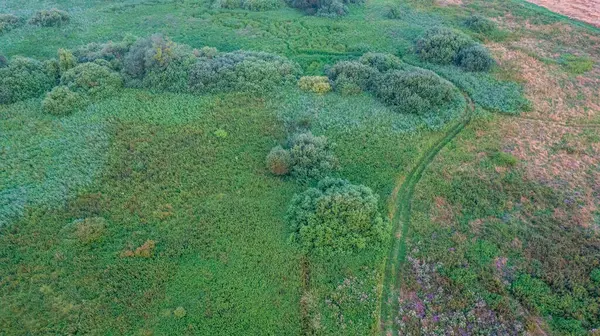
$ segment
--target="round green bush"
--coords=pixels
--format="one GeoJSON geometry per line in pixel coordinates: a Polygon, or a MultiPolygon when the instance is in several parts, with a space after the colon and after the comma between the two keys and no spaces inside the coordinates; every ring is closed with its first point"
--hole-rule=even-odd
{"type": "Polygon", "coordinates": [[[478,45],[474,45],[469,47],[462,50],[458,55],[457,60],[457,64],[463,68],[468,71],[477,71],[481,72],[485,71],[489,71],[495,63],[495,61],[489,52],[484,46],[478,45]]]}
{"type": "Polygon", "coordinates": [[[117,90],[123,86],[123,80],[119,74],[106,67],[93,63],[85,63],[77,65],[76,67],[70,69],[63,74],[61,78],[61,84],[67,86],[71,91],[87,95],[94,99],[106,97],[117,92],[117,90]]]}
{"type": "Polygon", "coordinates": [[[18,17],[12,14],[0,14],[0,34],[5,33],[11,30],[16,28],[22,24],[22,20],[18,17]]]}
{"type": "Polygon", "coordinates": [[[378,71],[370,66],[360,62],[350,61],[342,61],[337,63],[327,70],[327,75],[333,83],[334,90],[338,91],[351,90],[350,93],[354,91],[368,91],[373,87],[379,75],[378,71]]]}
{"type": "Polygon", "coordinates": [[[287,212],[287,218],[291,226],[292,240],[298,243],[305,252],[314,254],[351,253],[360,251],[368,248],[378,248],[382,246],[388,235],[389,225],[382,217],[379,212],[378,195],[374,194],[371,189],[362,185],[354,185],[343,179],[326,178],[319,182],[317,188],[311,188],[300,194],[294,196],[287,212]]]}
{"type": "Polygon", "coordinates": [[[27,99],[39,96],[53,87],[55,83],[55,77],[49,70],[44,63],[38,61],[33,59],[21,57],[15,57],[9,62],[7,67],[0,67],[0,104],[8,104],[27,99]]]}
{"type": "Polygon", "coordinates": [[[433,63],[444,64],[450,64],[456,61],[457,54],[463,49],[475,43],[471,39],[464,35],[455,31],[445,28],[436,27],[429,30],[417,42],[416,50],[421,60],[433,63]]]}
{"type": "Polygon", "coordinates": [[[29,20],[29,24],[36,25],[44,27],[58,27],[63,25],[69,22],[70,18],[69,14],[67,12],[54,8],[49,10],[42,10],[35,13],[29,20]]]}
{"type": "Polygon", "coordinates": [[[211,58],[200,57],[190,73],[189,86],[191,91],[199,93],[227,91],[260,92],[270,91],[283,85],[295,83],[301,72],[299,65],[284,58],[272,54],[261,52],[238,51],[220,54],[211,58]]]}
{"type": "Polygon", "coordinates": [[[336,158],[333,154],[332,145],[325,136],[314,136],[311,132],[294,135],[289,142],[289,150],[291,158],[291,175],[300,179],[306,179],[321,178],[337,168],[338,164],[336,158]]]}
{"type": "Polygon", "coordinates": [[[61,49],[58,50],[58,59],[60,72],[63,73],[70,69],[75,67],[77,65],[77,61],[75,57],[71,51],[67,50],[61,48],[61,49]]]}
{"type": "Polygon", "coordinates": [[[267,166],[270,172],[275,175],[281,176],[286,175],[290,172],[291,160],[291,156],[289,152],[280,146],[275,146],[270,152],[267,156],[266,161],[267,166]]]}
{"type": "Polygon", "coordinates": [[[144,87],[157,90],[179,92],[184,92],[188,91],[189,74],[196,61],[196,57],[189,46],[175,43],[167,37],[157,34],[147,38],[140,39],[133,44],[124,59],[123,73],[124,73],[128,86],[135,87],[144,87]]]}
{"type": "Polygon", "coordinates": [[[482,16],[478,15],[472,15],[466,19],[464,23],[466,27],[475,32],[480,33],[488,33],[496,29],[496,26],[494,22],[482,16]]]}
{"type": "Polygon", "coordinates": [[[44,112],[54,115],[59,116],[67,115],[84,106],[86,98],[80,94],[72,91],[67,86],[58,86],[48,93],[42,102],[42,108],[44,112]]]}
{"type": "Polygon", "coordinates": [[[388,72],[382,77],[376,90],[376,95],[385,103],[391,106],[398,112],[405,113],[423,114],[430,111],[441,107],[450,101],[456,89],[451,83],[428,70],[420,69],[408,71],[399,71],[397,70],[388,72]]]}
{"type": "Polygon", "coordinates": [[[383,53],[365,53],[358,61],[375,69],[376,69],[380,72],[385,72],[391,70],[399,70],[404,69],[404,65],[402,61],[397,57],[391,54],[383,53]]]}

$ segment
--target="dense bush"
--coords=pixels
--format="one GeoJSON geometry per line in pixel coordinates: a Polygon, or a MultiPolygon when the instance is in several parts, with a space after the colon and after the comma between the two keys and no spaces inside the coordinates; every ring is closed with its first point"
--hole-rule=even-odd
{"type": "Polygon", "coordinates": [[[76,66],[77,65],[77,61],[72,52],[68,50],[63,49],[59,49],[58,52],[58,61],[60,73],[63,73],[76,66]]]}
{"type": "Polygon", "coordinates": [[[304,76],[298,81],[298,85],[301,90],[312,92],[319,94],[323,94],[331,91],[331,85],[327,76],[304,76]]]}
{"type": "Polygon", "coordinates": [[[0,14],[0,34],[7,32],[15,28],[16,28],[22,24],[22,20],[18,17],[14,15],[10,14],[0,14]]]}
{"type": "Polygon", "coordinates": [[[466,27],[475,32],[480,33],[488,33],[496,29],[496,26],[494,22],[482,16],[478,15],[472,15],[466,19],[464,23],[466,27]]]}
{"type": "Polygon", "coordinates": [[[314,136],[311,132],[294,135],[288,141],[288,150],[278,146],[273,148],[267,157],[267,165],[270,171],[276,175],[286,175],[290,172],[292,176],[301,180],[305,180],[315,178],[321,178],[337,168],[338,164],[336,159],[332,151],[332,146],[324,136],[314,136]]]}
{"type": "Polygon", "coordinates": [[[0,56],[0,68],[3,68],[8,67],[9,63],[8,64],[8,60],[5,56],[1,55],[0,56]]]}
{"type": "Polygon", "coordinates": [[[26,99],[39,96],[53,87],[55,83],[55,75],[46,67],[44,63],[29,58],[15,57],[9,62],[8,66],[0,69],[0,104],[5,104],[12,103],[26,99]]]}
{"type": "Polygon", "coordinates": [[[441,64],[450,64],[456,61],[457,56],[461,50],[475,43],[464,35],[449,29],[437,27],[427,31],[422,38],[418,39],[416,49],[420,58],[424,61],[441,64]]]}
{"type": "Polygon", "coordinates": [[[375,69],[381,72],[385,72],[391,70],[399,70],[404,69],[404,65],[402,61],[397,57],[391,54],[383,53],[365,53],[358,61],[375,69]]]}
{"type": "Polygon", "coordinates": [[[56,27],[61,26],[69,22],[70,18],[69,14],[67,12],[53,8],[49,10],[42,10],[35,13],[33,17],[30,17],[29,24],[36,25],[44,27],[56,27]]]}
{"type": "Polygon", "coordinates": [[[42,102],[42,108],[44,112],[58,116],[66,115],[82,107],[86,104],[86,98],[82,94],[71,91],[67,86],[58,86],[48,93],[42,102]]]}
{"type": "Polygon", "coordinates": [[[288,0],[288,4],[292,7],[297,8],[303,11],[308,14],[313,15],[332,17],[341,16],[348,14],[348,4],[356,3],[356,4],[365,2],[362,0],[288,0]]]}
{"type": "Polygon", "coordinates": [[[325,136],[315,136],[309,132],[296,135],[291,138],[289,142],[289,148],[291,159],[291,175],[300,179],[321,178],[337,168],[338,165],[337,160],[332,151],[332,146],[325,136]]]}
{"type": "Polygon", "coordinates": [[[452,95],[455,90],[454,86],[434,73],[427,70],[420,69],[408,71],[391,71],[384,74],[376,89],[376,95],[384,102],[400,112],[423,114],[433,109],[441,107],[452,99],[452,95]]]}
{"type": "Polygon", "coordinates": [[[465,48],[458,54],[457,59],[457,64],[463,68],[468,71],[489,71],[495,62],[488,50],[484,47],[480,45],[472,45],[471,47],[465,48]]]}
{"type": "Polygon", "coordinates": [[[333,83],[333,86],[336,91],[347,94],[357,93],[361,91],[367,91],[372,89],[380,74],[377,70],[368,65],[359,62],[351,61],[342,61],[337,63],[332,67],[327,70],[327,75],[333,83]]]}
{"type": "Polygon", "coordinates": [[[127,85],[133,87],[143,87],[160,90],[179,92],[187,91],[188,81],[190,70],[197,59],[189,46],[175,43],[168,38],[161,35],[154,35],[150,37],[137,40],[131,47],[125,56],[123,70],[127,85]]]}
{"type": "Polygon", "coordinates": [[[92,62],[101,59],[110,62],[110,67],[116,71],[120,71],[123,66],[123,60],[132,45],[136,40],[135,36],[127,35],[122,41],[117,43],[110,41],[106,43],[91,43],[80,47],[73,50],[73,54],[79,63],[92,62]]]}
{"type": "Polygon", "coordinates": [[[272,54],[260,52],[237,51],[229,53],[220,54],[211,58],[200,58],[194,66],[190,74],[189,87],[194,92],[243,91],[255,92],[268,91],[285,84],[295,82],[301,71],[298,65],[284,58],[272,54]]]}
{"type": "Polygon", "coordinates": [[[289,151],[285,150],[280,146],[275,146],[270,152],[267,156],[266,161],[267,166],[270,172],[275,175],[281,176],[286,175],[290,172],[291,158],[289,151]]]}
{"type": "Polygon", "coordinates": [[[280,8],[282,5],[282,0],[216,0],[213,4],[213,8],[235,9],[237,8],[250,10],[253,11],[263,11],[280,8]]]}
{"type": "Polygon", "coordinates": [[[99,98],[106,97],[116,92],[118,88],[123,87],[123,80],[119,74],[106,67],[93,63],[83,63],[65,72],[61,78],[61,84],[67,86],[71,91],[87,95],[94,99],[99,98]]]}
{"type": "Polygon", "coordinates": [[[388,234],[388,226],[379,213],[378,204],[378,196],[370,189],[362,185],[352,185],[346,180],[330,178],[326,178],[320,181],[317,188],[311,188],[293,198],[287,216],[291,226],[293,240],[299,243],[305,252],[319,254],[342,253],[350,253],[359,251],[369,247],[380,247],[388,234]]]}

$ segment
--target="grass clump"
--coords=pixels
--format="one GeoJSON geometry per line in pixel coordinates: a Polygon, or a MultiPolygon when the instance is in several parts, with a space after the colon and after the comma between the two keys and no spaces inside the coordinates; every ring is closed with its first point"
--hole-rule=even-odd
{"type": "Polygon", "coordinates": [[[55,82],[54,74],[43,63],[33,59],[21,57],[15,57],[9,62],[8,66],[0,69],[0,104],[8,104],[23,100],[30,98],[36,97],[49,90],[54,86],[55,82]]]}
{"type": "Polygon", "coordinates": [[[324,94],[332,90],[328,77],[324,76],[304,76],[299,79],[298,85],[301,90],[315,93],[320,94],[324,94]]]}
{"type": "Polygon", "coordinates": [[[249,92],[263,92],[272,90],[280,86],[295,82],[302,71],[297,64],[286,59],[272,54],[261,52],[236,51],[229,53],[223,53],[211,58],[201,57],[192,68],[189,79],[190,90],[197,93],[238,91],[249,92]]]}
{"type": "Polygon", "coordinates": [[[22,19],[12,14],[0,14],[0,34],[2,34],[14,29],[18,27],[23,24],[22,19]]]}
{"type": "Polygon", "coordinates": [[[594,63],[593,59],[586,57],[579,56],[570,54],[565,54],[560,57],[559,62],[567,72],[576,75],[580,75],[590,71],[593,69],[594,63]]]}
{"type": "Polygon", "coordinates": [[[67,86],[58,86],[48,93],[42,102],[42,108],[44,112],[54,115],[59,116],[67,115],[86,105],[86,100],[85,96],[79,93],[71,91],[67,86]]]}
{"type": "Polygon", "coordinates": [[[99,65],[95,63],[84,63],[66,71],[61,78],[61,84],[67,87],[72,91],[88,96],[95,99],[107,97],[113,94],[123,86],[123,80],[119,74],[104,66],[99,65]]]}
{"type": "Polygon", "coordinates": [[[28,22],[29,24],[34,25],[45,27],[59,27],[69,22],[70,16],[67,12],[55,8],[48,10],[42,10],[37,12],[32,16],[28,22]]]}
{"type": "Polygon", "coordinates": [[[301,180],[316,179],[322,178],[334,170],[338,168],[338,162],[332,151],[333,145],[329,142],[325,136],[314,136],[311,132],[296,134],[289,139],[287,149],[277,146],[273,148],[267,157],[267,166],[272,173],[276,175],[284,175],[291,174],[292,176],[301,180]]]}
{"type": "Polygon", "coordinates": [[[347,180],[331,178],[326,178],[319,182],[317,188],[311,188],[293,198],[287,214],[292,230],[292,240],[300,244],[304,252],[317,254],[350,253],[361,251],[369,247],[380,247],[388,234],[388,224],[379,213],[378,195],[374,194],[370,188],[362,185],[353,185],[347,180]]]}
{"type": "Polygon", "coordinates": [[[474,42],[467,36],[450,29],[437,27],[427,31],[417,42],[416,49],[417,53],[422,61],[444,65],[453,64],[460,66],[469,71],[488,71],[495,62],[486,48],[474,42]]]}
{"type": "Polygon", "coordinates": [[[490,53],[484,46],[477,44],[461,50],[457,57],[457,65],[468,71],[479,72],[485,72],[490,70],[495,63],[495,62],[490,53]]]}
{"type": "Polygon", "coordinates": [[[376,89],[376,94],[382,101],[391,106],[398,112],[405,113],[423,114],[429,111],[440,108],[451,101],[456,90],[452,84],[429,70],[418,69],[409,71],[392,71],[385,74],[380,81],[376,89]]]}
{"type": "Polygon", "coordinates": [[[379,75],[377,70],[366,64],[354,61],[340,61],[327,70],[327,75],[333,84],[333,88],[337,91],[343,94],[356,94],[364,91],[368,91],[372,89],[379,75]]]}

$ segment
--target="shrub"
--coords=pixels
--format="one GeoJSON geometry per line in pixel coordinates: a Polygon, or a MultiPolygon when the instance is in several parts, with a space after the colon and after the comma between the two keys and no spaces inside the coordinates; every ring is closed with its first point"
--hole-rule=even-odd
{"type": "Polygon", "coordinates": [[[128,85],[134,87],[144,87],[159,90],[179,92],[187,92],[189,73],[196,59],[191,49],[186,45],[177,44],[168,38],[161,35],[154,35],[149,38],[140,39],[132,45],[124,60],[124,64],[123,71],[128,85]]]}
{"type": "Polygon", "coordinates": [[[71,91],[67,86],[58,86],[48,93],[42,102],[42,108],[44,112],[54,115],[59,116],[67,115],[84,106],[86,98],[79,93],[71,91]]]}
{"type": "Polygon", "coordinates": [[[377,96],[385,103],[391,106],[396,110],[400,112],[422,114],[433,109],[438,108],[450,101],[455,89],[453,85],[429,70],[418,69],[409,71],[391,71],[385,74],[377,87],[376,92],[377,96]]]}
{"type": "Polygon", "coordinates": [[[393,55],[385,53],[365,53],[358,61],[375,69],[381,72],[385,72],[391,70],[399,70],[404,69],[404,65],[402,61],[397,57],[393,55]]]}
{"type": "Polygon", "coordinates": [[[90,217],[76,223],[74,235],[81,242],[85,244],[90,244],[99,241],[103,236],[106,230],[106,220],[102,217],[90,217]]]}
{"type": "Polygon", "coordinates": [[[71,91],[87,95],[94,99],[99,98],[106,97],[116,92],[118,88],[123,87],[123,80],[119,74],[106,67],[93,63],[83,63],[65,72],[61,78],[61,84],[67,86],[71,91]]]}
{"type": "Polygon", "coordinates": [[[243,9],[254,11],[263,11],[275,9],[282,7],[282,1],[278,0],[217,0],[213,3],[213,7],[216,8],[234,9],[238,8],[243,9]]]}
{"type": "Polygon", "coordinates": [[[197,57],[207,58],[210,59],[215,57],[219,54],[217,48],[205,46],[199,49],[194,49],[194,55],[197,57]]]}
{"type": "Polygon", "coordinates": [[[292,7],[297,8],[305,12],[306,14],[322,16],[333,17],[346,15],[348,13],[348,9],[347,5],[353,3],[357,4],[365,1],[363,0],[288,0],[288,4],[292,7]]]}
{"type": "Polygon", "coordinates": [[[231,53],[220,54],[212,58],[200,58],[191,71],[189,83],[190,90],[197,93],[227,91],[238,91],[259,92],[268,91],[285,84],[295,82],[301,71],[300,67],[295,63],[281,57],[267,53],[259,52],[236,51],[231,53]]]}
{"type": "Polygon", "coordinates": [[[18,17],[14,15],[10,14],[0,14],[0,34],[4,33],[16,28],[22,24],[22,20],[18,17]]]}
{"type": "Polygon", "coordinates": [[[266,161],[267,166],[270,172],[275,175],[281,176],[286,175],[290,172],[291,158],[289,151],[285,150],[280,146],[275,146],[270,152],[267,156],[266,161]]]}
{"type": "Polygon", "coordinates": [[[317,188],[311,188],[294,197],[288,210],[287,217],[291,225],[292,239],[300,244],[303,250],[308,253],[323,254],[356,252],[369,247],[380,247],[385,240],[389,229],[388,223],[380,215],[378,207],[378,196],[369,188],[362,185],[352,185],[347,180],[330,178],[320,181],[317,188]]]}
{"type": "Polygon", "coordinates": [[[44,27],[58,27],[69,22],[70,18],[69,14],[67,12],[54,8],[49,10],[42,10],[35,13],[33,17],[30,17],[29,24],[36,25],[44,27]]]}
{"type": "Polygon", "coordinates": [[[397,19],[401,18],[403,13],[401,8],[396,6],[390,8],[387,14],[387,17],[390,19],[397,19]]]}
{"type": "Polygon", "coordinates": [[[466,19],[464,23],[466,27],[475,32],[480,33],[488,33],[493,31],[497,28],[494,22],[482,16],[478,15],[472,15],[466,19]]]}
{"type": "Polygon", "coordinates": [[[379,75],[378,71],[371,67],[360,62],[348,61],[343,61],[335,63],[335,65],[327,70],[327,75],[333,83],[334,90],[349,93],[353,93],[370,90],[374,85],[379,75]]]}
{"type": "Polygon", "coordinates": [[[110,62],[110,67],[116,71],[120,71],[123,66],[123,59],[133,44],[136,40],[136,38],[128,34],[121,42],[115,43],[111,41],[104,43],[91,43],[75,49],[73,53],[79,63],[92,62],[102,59],[110,62]]]}
{"type": "Polygon", "coordinates": [[[9,66],[8,60],[5,56],[1,55],[0,56],[0,68],[5,68],[9,66]]]}
{"type": "Polygon", "coordinates": [[[300,78],[298,85],[301,90],[312,92],[319,94],[324,94],[331,91],[331,86],[328,77],[324,76],[305,76],[300,78]]]}
{"type": "Polygon", "coordinates": [[[495,63],[495,62],[488,50],[484,46],[478,45],[474,45],[464,49],[458,54],[457,59],[457,64],[463,68],[468,71],[479,71],[477,72],[489,71],[495,63]]]}
{"type": "Polygon", "coordinates": [[[63,49],[59,49],[58,52],[58,60],[60,73],[63,73],[70,69],[75,67],[77,65],[77,61],[72,52],[68,50],[63,49]]]}
{"type": "Polygon", "coordinates": [[[15,57],[11,61],[8,66],[0,69],[0,104],[7,104],[39,96],[53,87],[55,83],[55,78],[48,71],[44,63],[29,58],[15,57]]]}
{"type": "Polygon", "coordinates": [[[458,55],[461,50],[475,43],[462,34],[449,29],[437,27],[429,30],[417,42],[416,50],[421,60],[434,63],[443,64],[449,64],[455,62],[458,55]]]}
{"type": "Polygon", "coordinates": [[[332,146],[324,136],[315,136],[309,132],[296,135],[291,138],[289,142],[289,149],[291,160],[291,175],[300,179],[322,178],[338,167],[337,160],[333,154],[332,150],[332,146]]]}

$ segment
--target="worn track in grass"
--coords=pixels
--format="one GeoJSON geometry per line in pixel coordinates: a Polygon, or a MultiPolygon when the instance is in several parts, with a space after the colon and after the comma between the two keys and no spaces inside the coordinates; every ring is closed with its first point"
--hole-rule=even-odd
{"type": "Polygon", "coordinates": [[[391,212],[392,216],[393,235],[389,254],[386,258],[382,292],[380,300],[379,329],[384,335],[394,335],[398,333],[393,326],[394,313],[398,308],[398,298],[401,275],[399,271],[402,267],[406,258],[406,235],[409,227],[412,197],[416,186],[428,166],[440,151],[461,132],[470,121],[474,106],[470,97],[464,94],[467,104],[465,112],[458,123],[449,129],[446,134],[424,153],[415,166],[404,179],[399,179],[399,185],[395,188],[391,198],[394,202],[396,210],[391,212]]]}

